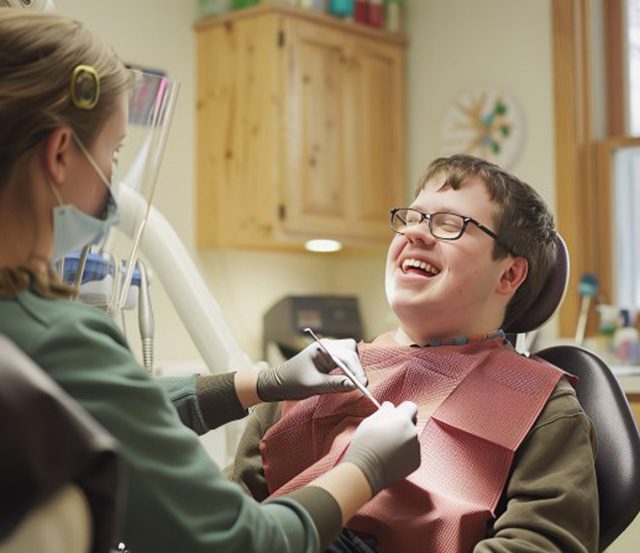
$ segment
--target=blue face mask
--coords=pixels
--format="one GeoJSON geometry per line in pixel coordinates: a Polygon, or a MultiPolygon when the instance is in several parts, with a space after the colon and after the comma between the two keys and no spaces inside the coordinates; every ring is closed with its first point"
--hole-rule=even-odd
{"type": "Polygon", "coordinates": [[[116,202],[111,190],[111,184],[95,161],[78,138],[74,136],[76,142],[83,153],[109,191],[109,195],[106,208],[102,218],[97,218],[87,214],[72,204],[64,204],[57,189],[52,185],[52,189],[59,205],[53,208],[53,232],[54,238],[53,261],[58,261],[70,252],[79,249],[88,244],[96,242],[105,236],[111,226],[117,225],[120,220],[116,202]]]}

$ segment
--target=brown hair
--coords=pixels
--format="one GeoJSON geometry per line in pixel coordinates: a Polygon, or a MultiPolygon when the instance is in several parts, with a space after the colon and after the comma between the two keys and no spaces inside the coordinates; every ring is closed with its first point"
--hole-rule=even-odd
{"type": "Polygon", "coordinates": [[[21,160],[54,129],[65,124],[71,127],[83,143],[90,147],[109,115],[113,112],[117,99],[130,85],[130,74],[112,50],[79,23],[59,16],[49,14],[25,13],[21,10],[0,9],[0,185],[8,179],[21,160]],[[91,110],[78,109],[71,100],[70,85],[74,69],[81,64],[92,66],[97,72],[100,82],[100,93],[97,105],[91,110]]]}
{"type": "Polygon", "coordinates": [[[555,234],[553,217],[541,196],[529,185],[495,165],[484,160],[468,155],[455,155],[436,159],[429,165],[416,190],[416,197],[434,178],[444,176],[446,180],[439,190],[450,188],[458,191],[464,181],[471,178],[480,178],[485,185],[491,199],[497,206],[493,219],[494,229],[499,239],[494,244],[493,259],[500,259],[509,254],[524,257],[528,262],[528,275],[516,292],[507,307],[503,323],[505,329],[512,322],[516,320],[528,309],[538,296],[555,260],[555,234]]]}

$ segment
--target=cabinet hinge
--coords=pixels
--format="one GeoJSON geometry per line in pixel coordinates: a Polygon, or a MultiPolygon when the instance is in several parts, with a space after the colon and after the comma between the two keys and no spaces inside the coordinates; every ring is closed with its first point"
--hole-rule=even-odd
{"type": "Polygon", "coordinates": [[[278,216],[280,220],[284,220],[286,217],[286,206],[283,204],[279,204],[278,209],[278,216]]]}
{"type": "Polygon", "coordinates": [[[284,47],[285,45],[285,32],[282,30],[281,29],[278,33],[278,47],[284,47]]]}

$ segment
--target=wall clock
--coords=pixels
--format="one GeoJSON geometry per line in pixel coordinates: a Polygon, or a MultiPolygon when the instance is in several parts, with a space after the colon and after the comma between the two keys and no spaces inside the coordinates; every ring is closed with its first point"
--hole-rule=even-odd
{"type": "Polygon", "coordinates": [[[516,101],[509,95],[493,88],[483,87],[464,93],[457,97],[445,113],[442,131],[442,149],[444,156],[463,153],[477,156],[497,164],[504,168],[512,167],[520,153],[524,138],[524,121],[516,101]]]}

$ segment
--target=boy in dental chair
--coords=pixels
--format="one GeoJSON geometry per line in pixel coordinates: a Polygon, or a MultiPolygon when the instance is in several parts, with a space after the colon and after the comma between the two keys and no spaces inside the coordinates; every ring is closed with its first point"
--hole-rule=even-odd
{"type": "MultiPolygon", "coordinates": [[[[476,158],[461,155],[434,160],[419,185],[411,207],[392,210],[391,226],[396,233],[388,250],[386,269],[386,298],[400,322],[399,329],[358,345],[358,353],[369,380],[369,387],[376,399],[398,403],[407,399],[417,403],[422,462],[420,468],[406,479],[378,495],[352,518],[331,551],[380,551],[448,553],[528,552],[537,551],[570,553],[598,551],[598,498],[594,465],[595,439],[592,425],[580,407],[571,384],[561,370],[541,360],[518,355],[500,330],[525,313],[539,294],[555,258],[555,234],[552,217],[540,196],[528,185],[494,165],[476,158]]],[[[255,411],[247,427],[230,476],[241,483],[259,500],[292,492],[338,463],[358,422],[376,408],[357,391],[334,397],[319,397],[275,406],[269,403],[255,411]]]]}

